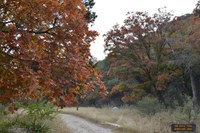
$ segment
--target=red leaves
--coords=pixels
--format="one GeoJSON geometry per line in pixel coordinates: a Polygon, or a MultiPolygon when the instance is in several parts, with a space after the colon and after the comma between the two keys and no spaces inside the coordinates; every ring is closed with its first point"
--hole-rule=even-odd
{"type": "Polygon", "coordinates": [[[174,70],[168,69],[167,70],[168,64],[164,62],[169,58],[169,51],[167,48],[167,31],[165,28],[170,21],[171,14],[164,11],[159,10],[159,14],[154,14],[154,16],[150,16],[145,12],[138,12],[129,14],[127,18],[122,26],[117,25],[105,35],[105,48],[109,53],[109,60],[112,60],[112,64],[110,65],[109,74],[113,75],[122,82],[124,82],[127,84],[119,84],[113,87],[113,92],[129,92],[134,94],[125,93],[123,101],[130,101],[136,99],[134,92],[138,89],[147,91],[153,93],[156,97],[156,91],[163,90],[165,89],[169,80],[170,80],[172,76],[170,73],[174,70]],[[129,85],[133,83],[134,85],[129,85]],[[131,87],[126,87],[128,86],[133,86],[131,87]],[[132,88],[128,90],[127,88],[132,88]]]}
{"type": "MultiPolygon", "coordinates": [[[[3,14],[0,18],[1,23],[0,28],[0,80],[0,102],[4,104],[13,102],[10,101],[23,101],[41,98],[46,98],[57,105],[64,106],[75,101],[77,94],[83,94],[87,91],[92,90],[96,84],[101,85],[100,74],[89,64],[91,56],[89,51],[90,43],[97,37],[97,32],[88,30],[88,23],[85,17],[86,10],[81,0],[64,0],[64,2],[60,2],[59,0],[40,0],[34,1],[16,0],[14,1],[7,1],[0,4],[1,10],[3,14]]],[[[11,112],[14,107],[10,107],[11,112]]]]}

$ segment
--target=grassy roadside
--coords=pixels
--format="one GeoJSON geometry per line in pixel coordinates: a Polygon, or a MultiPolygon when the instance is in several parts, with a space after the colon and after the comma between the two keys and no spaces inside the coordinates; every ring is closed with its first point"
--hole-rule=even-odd
{"type": "Polygon", "coordinates": [[[35,133],[72,133],[65,123],[62,121],[58,113],[59,113],[58,109],[52,105],[39,103],[33,103],[23,108],[19,108],[18,110],[13,113],[9,112],[6,107],[0,106],[0,133],[30,133],[28,132],[35,133]]]}
{"type": "Polygon", "coordinates": [[[72,131],[68,128],[66,124],[64,124],[64,123],[61,119],[59,115],[57,116],[56,117],[56,118],[52,120],[47,122],[48,127],[50,127],[50,132],[53,133],[59,133],[57,132],[62,133],[72,133],[72,131]]]}
{"type": "MultiPolygon", "coordinates": [[[[100,124],[109,125],[105,123],[112,123],[122,126],[120,127],[116,127],[112,128],[114,132],[121,133],[119,132],[134,133],[170,133],[171,131],[170,125],[171,125],[175,115],[181,115],[175,112],[166,111],[168,112],[155,113],[157,114],[150,116],[144,116],[139,113],[136,109],[124,108],[120,108],[120,110],[115,112],[112,111],[112,108],[108,107],[101,108],[87,107],[80,107],[78,111],[76,111],[76,108],[71,107],[73,108],[66,108],[62,110],[64,113],[73,114],[100,124]]],[[[200,121],[199,117],[196,121],[196,123],[198,123],[197,127],[199,127],[200,121]]]]}
{"type": "MultiPolygon", "coordinates": [[[[14,114],[9,114],[9,116],[6,116],[0,117],[0,133],[11,133],[9,132],[16,133],[29,133],[29,131],[26,131],[28,130],[19,126],[22,120],[27,123],[33,120],[28,120],[24,121],[22,114],[18,114],[16,113],[14,114]]],[[[47,126],[48,130],[44,133],[69,133],[73,133],[72,132],[67,126],[61,119],[59,115],[57,115],[52,119],[46,120],[41,123],[41,127],[44,123],[46,128],[47,126]]],[[[39,132],[41,131],[37,132],[38,133],[41,133],[39,132]]],[[[36,132],[34,132],[32,133],[36,133],[36,132]]],[[[45,132],[43,132],[44,130],[42,132],[43,133],[45,132]]]]}

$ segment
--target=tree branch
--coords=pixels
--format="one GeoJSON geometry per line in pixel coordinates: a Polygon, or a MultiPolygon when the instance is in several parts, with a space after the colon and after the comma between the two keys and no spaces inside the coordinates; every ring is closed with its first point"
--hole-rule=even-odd
{"type": "Polygon", "coordinates": [[[58,18],[56,17],[53,22],[52,25],[53,27],[43,31],[40,30],[36,31],[32,31],[34,30],[29,31],[29,33],[40,34],[44,34],[49,32],[49,31],[54,29],[58,27],[56,26],[58,18]]]}
{"type": "Polygon", "coordinates": [[[43,34],[47,33],[52,30],[56,28],[57,26],[50,28],[46,30],[42,31],[38,30],[40,31],[36,31],[30,30],[29,33],[39,34],[43,34]]]}
{"type": "MultiPolygon", "coordinates": [[[[49,34],[51,34],[48,32],[58,27],[56,24],[57,24],[57,22],[58,18],[56,17],[52,23],[52,28],[46,29],[48,30],[43,30],[43,32],[40,28],[38,31],[31,30],[27,32],[34,34],[32,33],[37,34],[46,34],[44,33],[49,34]]],[[[6,21],[8,22],[0,22],[1,23],[2,23],[3,26],[6,26],[6,24],[13,23],[14,23],[18,30],[19,30],[24,27],[19,23],[17,23],[13,21],[6,21]]],[[[8,33],[10,32],[7,30],[1,30],[1,32],[8,33]]]]}

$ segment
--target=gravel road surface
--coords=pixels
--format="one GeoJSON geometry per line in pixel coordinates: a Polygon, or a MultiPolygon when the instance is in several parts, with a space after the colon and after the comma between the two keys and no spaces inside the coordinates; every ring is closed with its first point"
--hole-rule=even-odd
{"type": "Polygon", "coordinates": [[[94,123],[88,121],[82,118],[68,114],[61,114],[60,116],[64,123],[66,123],[67,127],[71,129],[72,132],[73,130],[73,133],[114,133],[111,130],[111,129],[104,128],[94,123]]]}

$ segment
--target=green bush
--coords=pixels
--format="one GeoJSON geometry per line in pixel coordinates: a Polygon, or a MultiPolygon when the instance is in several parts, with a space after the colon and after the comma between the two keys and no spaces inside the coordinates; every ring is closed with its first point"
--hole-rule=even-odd
{"type": "Polygon", "coordinates": [[[0,105],[0,133],[9,133],[10,130],[19,130],[19,132],[22,131],[26,131],[29,133],[49,133],[50,131],[50,130],[46,123],[48,122],[46,121],[53,119],[57,113],[58,111],[58,109],[56,107],[49,103],[39,102],[34,102],[24,105],[18,104],[18,107],[23,108],[22,111],[17,111],[13,114],[7,111],[6,107],[0,105]]]}
{"type": "Polygon", "coordinates": [[[8,133],[8,130],[11,125],[12,127],[12,122],[10,121],[9,120],[7,116],[8,112],[6,109],[6,107],[1,104],[0,105],[0,133],[8,133]]]}
{"type": "Polygon", "coordinates": [[[1,116],[0,120],[1,118],[0,123],[0,133],[8,133],[8,130],[10,126],[10,122],[9,121],[4,119],[3,117],[3,120],[1,116]]]}
{"type": "Polygon", "coordinates": [[[181,106],[176,109],[176,113],[174,115],[174,121],[178,122],[187,123],[195,123],[195,122],[200,116],[200,110],[199,106],[195,105],[197,106],[195,106],[191,97],[187,97],[183,105],[184,106],[181,106]]]}
{"type": "Polygon", "coordinates": [[[155,113],[163,111],[165,109],[164,105],[161,104],[157,99],[149,97],[145,96],[147,97],[142,98],[142,100],[138,101],[136,105],[136,107],[142,114],[149,115],[154,115],[155,113]]]}
{"type": "Polygon", "coordinates": [[[27,130],[28,132],[35,133],[49,133],[50,131],[49,127],[42,122],[40,122],[34,123],[33,121],[33,123],[25,121],[20,123],[20,127],[22,127],[22,128],[27,130]]]}
{"type": "Polygon", "coordinates": [[[58,110],[56,107],[49,103],[39,102],[36,102],[32,103],[27,106],[25,106],[25,108],[28,112],[27,118],[28,117],[32,118],[33,121],[42,120],[44,120],[54,118],[55,114],[58,110]]]}
{"type": "Polygon", "coordinates": [[[53,119],[56,114],[58,110],[57,108],[49,103],[39,102],[35,102],[31,103],[26,106],[24,106],[25,111],[26,109],[26,113],[19,121],[19,126],[26,129],[30,132],[39,133],[47,133],[49,132],[49,128],[46,124],[47,120],[49,120],[53,119]]]}

